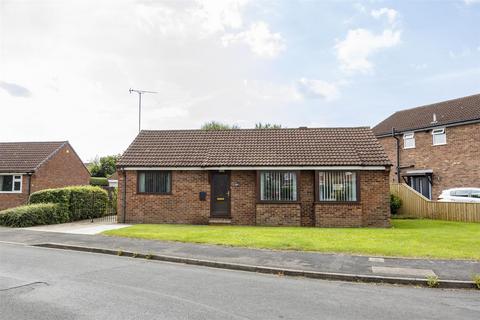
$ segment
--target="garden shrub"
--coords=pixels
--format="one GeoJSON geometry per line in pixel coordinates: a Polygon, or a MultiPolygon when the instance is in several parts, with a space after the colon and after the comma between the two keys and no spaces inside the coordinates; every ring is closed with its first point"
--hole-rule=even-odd
{"type": "Polygon", "coordinates": [[[77,187],[67,187],[70,191],[70,211],[73,220],[78,220],[96,218],[104,216],[106,214],[109,202],[109,199],[107,191],[97,186],[79,186],[77,187]]]}
{"type": "Polygon", "coordinates": [[[107,178],[103,177],[91,177],[90,180],[90,185],[97,186],[109,186],[109,183],[107,178]]]}
{"type": "Polygon", "coordinates": [[[397,214],[398,212],[398,211],[402,205],[402,201],[401,198],[393,194],[391,194],[390,197],[390,203],[391,213],[393,214],[397,214]]]}
{"type": "Polygon", "coordinates": [[[53,224],[64,223],[69,221],[69,216],[68,212],[63,205],[56,203],[40,203],[38,204],[33,204],[21,206],[0,211],[0,225],[12,227],[26,227],[38,225],[53,224]]]}
{"type": "Polygon", "coordinates": [[[106,215],[109,199],[107,192],[103,189],[97,186],[72,186],[63,188],[42,190],[34,193],[30,196],[30,203],[55,203],[60,205],[69,213],[70,221],[73,221],[100,217],[106,215]]]}

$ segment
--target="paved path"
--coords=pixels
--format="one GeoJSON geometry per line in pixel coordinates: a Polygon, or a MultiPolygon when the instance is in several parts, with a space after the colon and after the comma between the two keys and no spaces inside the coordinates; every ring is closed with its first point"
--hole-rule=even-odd
{"type": "Polygon", "coordinates": [[[137,253],[152,254],[239,264],[311,271],[352,274],[365,275],[379,275],[399,277],[412,277],[424,280],[427,276],[435,274],[442,280],[454,280],[471,281],[473,276],[480,273],[480,261],[387,258],[340,254],[327,254],[308,252],[286,251],[278,251],[195,244],[124,238],[99,235],[86,235],[57,233],[5,228],[0,228],[0,241],[27,244],[31,245],[36,244],[53,243],[116,250],[128,251],[137,253]]]}
{"type": "Polygon", "coordinates": [[[104,231],[118,229],[130,226],[132,225],[116,223],[111,219],[113,221],[108,221],[104,218],[93,219],[93,223],[91,220],[85,220],[61,224],[45,225],[24,228],[22,229],[36,231],[56,232],[60,233],[83,234],[90,234],[88,235],[98,234],[104,231]]]}
{"type": "Polygon", "coordinates": [[[470,290],[435,289],[369,284],[339,282],[287,277],[218,269],[89,253],[4,244],[0,244],[0,319],[5,320],[34,319],[38,320],[101,319],[188,319],[192,320],[289,319],[467,319],[477,319],[480,312],[480,291],[470,290]]]}

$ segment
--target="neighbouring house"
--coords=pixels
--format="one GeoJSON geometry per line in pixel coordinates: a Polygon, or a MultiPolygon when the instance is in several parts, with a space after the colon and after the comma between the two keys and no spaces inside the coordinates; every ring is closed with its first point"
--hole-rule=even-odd
{"type": "Polygon", "coordinates": [[[227,223],[238,225],[343,227],[386,227],[390,225],[389,188],[389,173],[391,164],[384,150],[368,127],[354,128],[245,129],[219,130],[188,130],[142,131],[117,162],[119,191],[118,195],[119,221],[130,223],[175,223],[194,224],[227,223]]]}
{"type": "Polygon", "coordinates": [[[13,207],[27,203],[30,193],[44,189],[61,187],[73,185],[89,185],[90,174],[79,157],[71,146],[68,141],[63,141],[59,142],[0,142],[0,210],[13,207]]]}
{"type": "Polygon", "coordinates": [[[375,134],[380,142],[384,147],[395,169],[391,171],[391,181],[400,182],[405,182],[429,199],[437,199],[442,190],[457,187],[480,187],[480,94],[470,96],[409,109],[396,112],[373,128],[375,134]]]}
{"type": "Polygon", "coordinates": [[[109,185],[109,187],[113,187],[114,188],[118,187],[118,173],[116,172],[107,178],[109,185]]]}

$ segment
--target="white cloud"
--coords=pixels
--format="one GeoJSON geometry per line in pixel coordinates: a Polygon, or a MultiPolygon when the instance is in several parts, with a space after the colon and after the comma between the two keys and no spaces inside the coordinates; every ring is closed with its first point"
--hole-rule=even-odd
{"type": "Polygon", "coordinates": [[[228,34],[222,37],[222,43],[226,47],[236,43],[245,43],[255,55],[264,58],[273,58],[277,56],[286,49],[286,44],[285,40],[280,33],[274,33],[270,31],[268,24],[262,21],[252,24],[248,30],[234,34],[228,34]]]}
{"type": "Polygon", "coordinates": [[[302,78],[297,81],[297,87],[301,94],[307,98],[319,98],[323,99],[327,101],[331,101],[336,99],[340,96],[338,85],[337,83],[332,83],[321,80],[313,79],[302,78]]]}
{"type": "Polygon", "coordinates": [[[387,29],[379,34],[375,34],[368,30],[359,28],[361,29],[349,30],[345,39],[338,42],[335,46],[337,57],[341,64],[341,68],[345,71],[351,73],[357,72],[364,73],[370,72],[373,68],[373,64],[370,59],[373,54],[382,49],[393,47],[400,43],[401,34],[400,30],[387,29]]]}
{"type": "Polygon", "coordinates": [[[398,12],[396,10],[389,8],[383,8],[376,10],[372,10],[371,13],[372,17],[376,18],[374,19],[379,19],[383,17],[383,16],[387,17],[387,19],[390,24],[394,24],[395,23],[398,16],[398,12]]]}
{"type": "Polygon", "coordinates": [[[480,3],[480,0],[464,0],[464,3],[468,5],[474,4],[476,3],[480,3]]]}

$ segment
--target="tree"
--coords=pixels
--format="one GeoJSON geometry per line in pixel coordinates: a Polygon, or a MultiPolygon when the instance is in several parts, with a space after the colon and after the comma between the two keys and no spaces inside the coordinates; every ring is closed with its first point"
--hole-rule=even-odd
{"type": "Polygon", "coordinates": [[[255,124],[255,129],[279,129],[283,127],[279,124],[274,124],[266,123],[264,124],[260,122],[259,122],[255,124]]]}
{"type": "Polygon", "coordinates": [[[95,158],[89,166],[88,168],[90,172],[93,177],[108,177],[113,174],[116,170],[116,162],[119,157],[119,155],[110,155],[112,156],[107,156],[99,158],[95,158]]]}
{"type": "Polygon", "coordinates": [[[215,130],[234,129],[238,129],[241,128],[237,125],[232,125],[226,124],[219,122],[213,121],[209,121],[211,122],[204,123],[201,127],[202,130],[215,130]]]}

